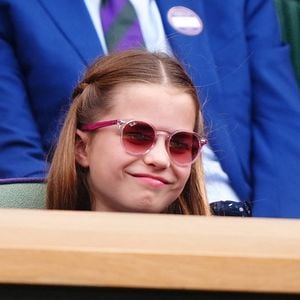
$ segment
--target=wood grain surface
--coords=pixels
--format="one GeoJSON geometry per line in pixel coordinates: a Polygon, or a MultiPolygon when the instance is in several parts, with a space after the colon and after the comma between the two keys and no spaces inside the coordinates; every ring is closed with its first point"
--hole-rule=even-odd
{"type": "Polygon", "coordinates": [[[300,220],[248,218],[212,217],[147,214],[85,212],[18,209],[0,209],[0,283],[62,285],[114,287],[202,290],[213,291],[234,291],[288,293],[300,293],[300,220]]]}

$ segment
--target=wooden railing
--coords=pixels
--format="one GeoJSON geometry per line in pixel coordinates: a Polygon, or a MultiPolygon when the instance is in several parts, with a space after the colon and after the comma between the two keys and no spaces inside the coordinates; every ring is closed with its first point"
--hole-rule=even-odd
{"type": "Polygon", "coordinates": [[[300,220],[187,216],[113,213],[57,211],[17,209],[0,209],[0,285],[71,286],[91,287],[205,291],[292,294],[300,294],[300,220]]]}

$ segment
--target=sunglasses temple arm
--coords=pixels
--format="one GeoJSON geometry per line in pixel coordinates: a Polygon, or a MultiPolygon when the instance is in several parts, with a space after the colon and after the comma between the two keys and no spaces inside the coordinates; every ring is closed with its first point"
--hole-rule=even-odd
{"type": "Polygon", "coordinates": [[[110,120],[108,121],[102,121],[94,123],[87,124],[82,127],[81,129],[85,131],[93,131],[97,129],[99,129],[105,127],[111,126],[117,124],[118,124],[118,120],[110,120]]]}

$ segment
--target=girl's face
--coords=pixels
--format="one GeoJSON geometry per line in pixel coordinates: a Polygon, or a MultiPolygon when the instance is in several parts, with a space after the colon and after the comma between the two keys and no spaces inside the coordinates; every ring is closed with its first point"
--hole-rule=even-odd
{"type": "MultiPolygon", "coordinates": [[[[93,134],[77,130],[82,140],[77,146],[77,162],[83,166],[89,168],[88,179],[92,202],[93,210],[102,211],[137,212],[149,212],[158,213],[164,211],[181,193],[190,175],[191,166],[178,166],[171,161],[166,148],[165,135],[159,135],[156,143],[148,153],[141,156],[136,156],[126,153],[120,141],[120,132],[117,125],[99,129],[93,134]]],[[[111,112],[101,117],[101,120],[112,120],[116,119],[144,121],[151,124],[158,130],[169,133],[179,130],[193,131],[195,118],[195,108],[192,97],[178,89],[157,84],[140,84],[122,85],[117,89],[113,99],[114,107],[111,112]]]]}

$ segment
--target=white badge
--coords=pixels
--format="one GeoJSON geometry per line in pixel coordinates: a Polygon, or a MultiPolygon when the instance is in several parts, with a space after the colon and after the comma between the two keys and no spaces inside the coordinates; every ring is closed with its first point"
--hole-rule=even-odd
{"type": "Polygon", "coordinates": [[[167,14],[167,17],[170,24],[175,30],[181,33],[192,36],[197,35],[201,33],[203,29],[203,23],[198,15],[192,10],[186,7],[180,6],[177,6],[170,8],[167,14]]]}

